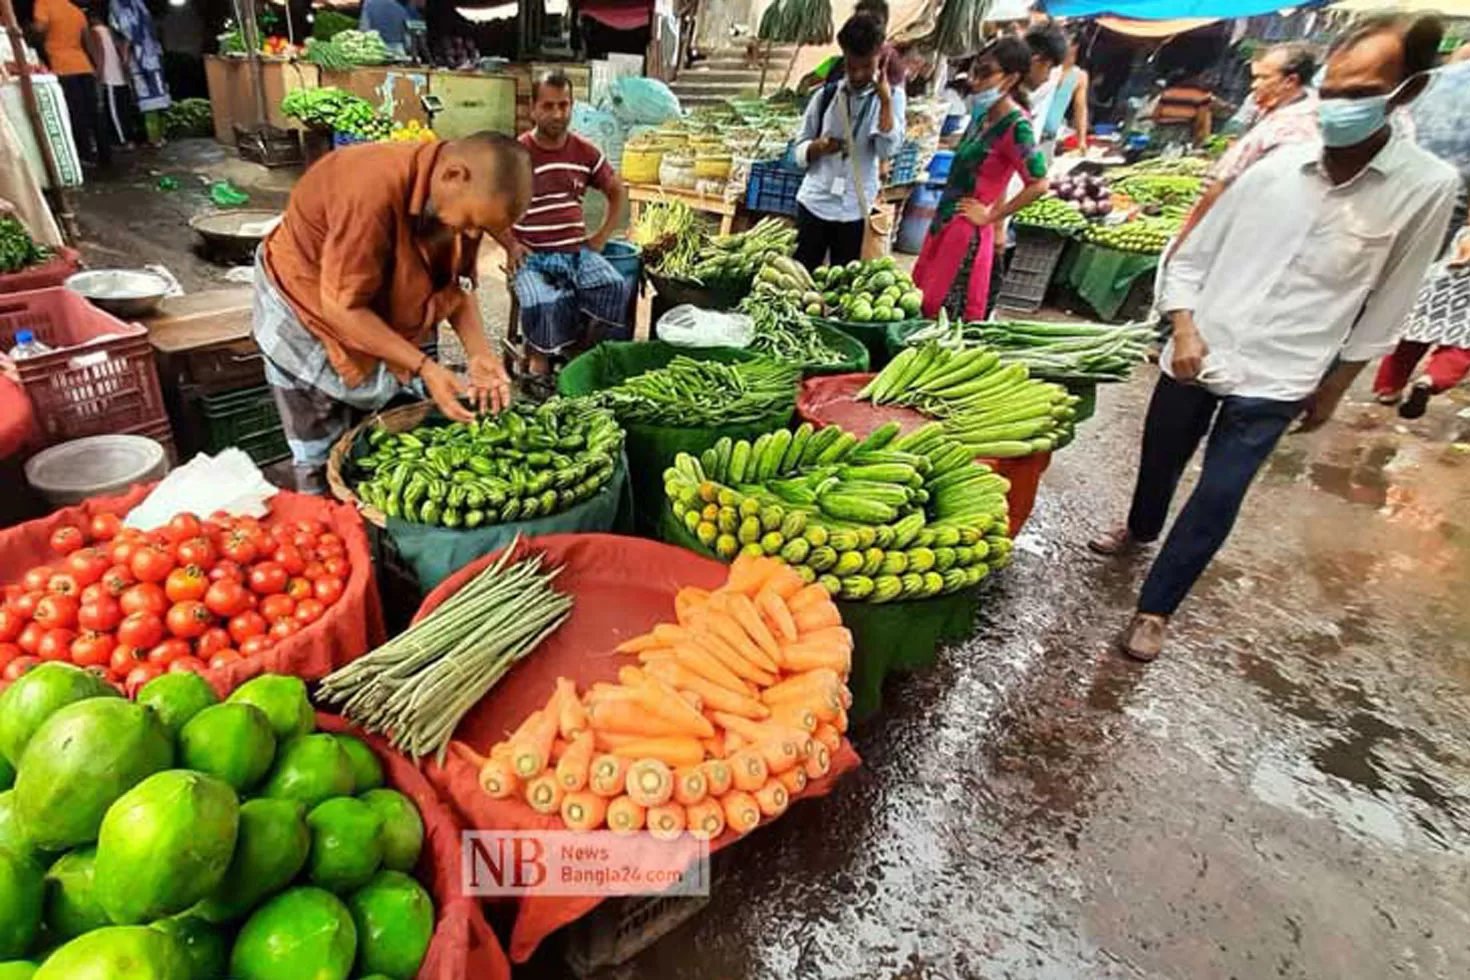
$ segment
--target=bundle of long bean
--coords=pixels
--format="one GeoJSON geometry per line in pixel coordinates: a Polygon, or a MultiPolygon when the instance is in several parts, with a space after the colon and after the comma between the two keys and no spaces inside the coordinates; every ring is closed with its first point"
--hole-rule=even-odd
{"type": "Polygon", "coordinates": [[[674,358],[666,367],[645,372],[592,396],[623,420],[686,427],[757,421],[794,404],[799,373],[794,367],[764,356],[733,364],[679,357],[674,358]]]}
{"type": "Polygon", "coordinates": [[[984,345],[998,352],[1003,363],[1021,363],[1027,365],[1030,377],[1057,380],[1119,381],[1127,379],[1134,366],[1145,360],[1155,335],[1152,328],[1136,324],[1054,323],[1019,321],[954,323],[947,327],[936,324],[909,335],[905,344],[914,347],[930,341],[955,351],[984,345]]]}
{"type": "Polygon", "coordinates": [[[513,562],[519,535],[503,555],[422,620],[386,644],[327,676],[321,683],[321,698],[366,730],[387,736],[395,747],[415,758],[433,754],[442,762],[445,748],[460,720],[508,670],[562,624],[572,610],[573,598],[551,588],[560,568],[544,571],[541,552],[513,562]]]}
{"type": "Polygon", "coordinates": [[[742,301],[737,310],[750,316],[756,332],[749,348],[789,363],[805,367],[827,366],[844,363],[845,354],[829,346],[804,312],[801,294],[783,293],[759,286],[742,301]]]}

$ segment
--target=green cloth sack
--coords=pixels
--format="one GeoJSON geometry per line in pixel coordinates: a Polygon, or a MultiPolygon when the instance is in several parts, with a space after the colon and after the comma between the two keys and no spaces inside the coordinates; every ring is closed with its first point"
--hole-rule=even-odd
{"type": "Polygon", "coordinates": [[[887,363],[891,356],[887,340],[887,334],[890,329],[908,324],[923,325],[930,321],[919,319],[889,323],[852,322],[826,318],[813,318],[814,322],[833,327],[861,342],[868,351],[870,362],[869,370],[878,371],[887,363]]]}
{"type": "Polygon", "coordinates": [[[911,320],[887,324],[884,337],[887,356],[890,360],[901,352],[908,344],[908,339],[913,333],[932,325],[933,321],[923,320],[911,320]]]}
{"type": "Polygon", "coordinates": [[[504,523],[470,529],[419,524],[392,517],[386,518],[387,530],[401,558],[410,565],[418,579],[422,592],[426,593],[469,562],[507,546],[517,534],[526,537],[554,534],[588,532],[612,532],[626,529],[630,523],[631,505],[627,475],[628,463],[624,453],[606,485],[595,495],[562,512],[526,521],[504,523]]]}
{"type": "MultiPolygon", "coordinates": [[[[796,394],[793,390],[791,406],[753,422],[715,427],[674,427],[619,420],[626,433],[625,447],[631,478],[634,517],[637,527],[650,533],[656,528],[664,499],[663,471],[673,465],[677,453],[686,452],[696,456],[726,435],[735,440],[752,438],[788,426],[794,411],[796,394]]],[[[683,348],[661,342],[605,341],[568,363],[558,376],[558,389],[564,396],[585,396],[617,385],[631,377],[666,366],[677,356],[734,363],[756,358],[753,352],[732,348],[683,348]]]]}
{"type": "Polygon", "coordinates": [[[1136,280],[1145,275],[1152,276],[1160,261],[1160,256],[1128,252],[1077,242],[1068,250],[1058,274],[1104,321],[1111,321],[1117,316],[1136,280]]]}
{"type": "Polygon", "coordinates": [[[828,347],[844,353],[841,363],[825,365],[803,365],[803,377],[809,377],[823,375],[857,373],[867,373],[870,369],[871,360],[868,350],[864,344],[844,331],[823,322],[812,320],[812,327],[828,347]]]}
{"type": "MultiPolygon", "coordinates": [[[[880,710],[883,684],[890,673],[920,669],[934,664],[940,644],[966,639],[971,633],[978,604],[979,587],[927,599],[877,604],[838,600],[837,605],[845,626],[852,632],[854,642],[853,669],[848,683],[854,699],[848,715],[854,720],[865,719],[880,710]]],[[[657,533],[661,540],[716,559],[674,516],[671,506],[663,506],[657,533]]]]}

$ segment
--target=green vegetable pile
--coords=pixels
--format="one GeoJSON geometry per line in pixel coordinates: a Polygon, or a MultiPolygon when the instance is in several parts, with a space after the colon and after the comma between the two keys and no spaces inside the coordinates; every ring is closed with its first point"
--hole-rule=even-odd
{"type": "Polygon", "coordinates": [[[202,98],[185,98],[174,102],[169,108],[163,111],[164,136],[171,139],[209,137],[213,132],[213,118],[209,100],[202,98]]]}
{"type": "Polygon", "coordinates": [[[1140,205],[1192,205],[1200,196],[1203,190],[1203,179],[1197,176],[1164,174],[1153,175],[1141,174],[1122,179],[1114,184],[1115,188],[1126,194],[1140,205]]]}
{"type": "Polygon", "coordinates": [[[0,274],[7,274],[16,272],[49,259],[52,253],[49,249],[39,245],[34,241],[21,223],[13,216],[0,217],[0,274]]]}
{"type": "Polygon", "coordinates": [[[1091,224],[1081,233],[1084,241],[1116,250],[1146,254],[1160,254],[1181,226],[1181,219],[1170,214],[1153,217],[1139,217],[1125,223],[1116,225],[1091,224]]]}
{"type": "Polygon", "coordinates": [[[1110,171],[1110,176],[1115,182],[1121,180],[1141,175],[1155,176],[1164,175],[1203,177],[1208,173],[1211,164],[1208,160],[1191,156],[1170,157],[1155,157],[1110,171]]]}
{"type": "Polygon", "coordinates": [[[899,322],[919,316],[923,297],[908,273],[899,268],[891,255],[864,262],[855,260],[843,266],[821,267],[812,274],[830,314],[841,321],[859,323],[899,322]]]}
{"type": "Polygon", "coordinates": [[[761,436],[753,442],[722,439],[698,458],[682,453],[663,477],[674,517],[708,549],[727,562],[741,553],[773,555],[793,566],[806,581],[820,583],[838,598],[879,603],[902,599],[920,599],[970,588],[1010,560],[1006,493],[1010,485],[932,423],[901,437],[898,423],[888,423],[863,440],[832,425],[815,431],[810,424],[761,436]]]}
{"type": "Polygon", "coordinates": [[[315,732],[315,715],[301,679],[267,674],[245,683],[222,703],[204,679],[193,673],[166,673],[143,686],[132,703],[90,671],[60,662],[44,662],[21,676],[0,697],[0,788],[0,975],[45,980],[190,980],[230,976],[239,980],[278,980],[284,976],[336,980],[373,974],[412,978],[427,952],[434,928],[433,900],[408,873],[419,860],[424,824],[410,798],[384,786],[384,771],[372,749],[356,738],[315,732]]]}
{"type": "Polygon", "coordinates": [[[1034,201],[1015,213],[1015,220],[1018,224],[1067,232],[1085,227],[1089,223],[1078,209],[1054,196],[1045,196],[1034,201]]]}
{"type": "Polygon", "coordinates": [[[706,239],[701,229],[697,215],[683,200],[675,199],[651,203],[641,211],[638,220],[630,229],[630,239],[642,249],[644,259],[651,273],[675,279],[691,279],[706,239]]]}
{"type": "Polygon", "coordinates": [[[511,563],[519,537],[496,560],[436,609],[396,638],[323,679],[322,694],[327,703],[341,705],[344,715],[367,730],[390,737],[394,745],[413,758],[435,755],[441,766],[448,742],[463,716],[515,665],[564,622],[574,606],[572,598],[550,587],[559,569],[542,570],[542,553],[511,563]]]}
{"type": "Polygon", "coordinates": [[[823,309],[821,297],[806,269],[790,257],[780,256],[768,261],[756,275],[753,291],[736,308],[751,317],[755,330],[750,349],[805,368],[841,365],[848,357],[844,351],[830,347],[810,320],[810,316],[819,315],[823,309]]]}
{"type": "Polygon", "coordinates": [[[519,402],[499,415],[471,423],[450,423],[394,434],[378,425],[367,434],[373,452],[354,461],[357,468],[369,474],[354,487],[358,497],[391,517],[417,523],[464,529],[553,515],[596,495],[611,479],[621,452],[623,433],[610,413],[579,399],[553,399],[538,406],[519,402]]]}
{"type": "Polygon", "coordinates": [[[304,60],[325,70],[338,72],[350,70],[354,65],[331,40],[322,40],[314,38],[306,38],[304,60]]]}
{"type": "Polygon", "coordinates": [[[947,327],[937,323],[908,335],[906,345],[918,346],[932,341],[952,351],[960,351],[981,345],[998,352],[1003,363],[1020,363],[1026,366],[1031,377],[1060,381],[1124,381],[1136,365],[1143,362],[1156,336],[1153,328],[1131,324],[1065,323],[1014,321],[984,321],[970,324],[955,323],[947,327]]]}
{"type": "Polygon", "coordinates": [[[931,340],[921,346],[906,348],[856,396],[878,404],[906,405],[942,419],[944,434],[961,443],[972,456],[991,458],[1019,457],[1060,448],[1072,439],[1077,398],[1058,384],[1031,379],[1025,363],[1003,363],[999,352],[981,346],[956,353],[931,340]]]}
{"type": "Polygon", "coordinates": [[[331,45],[352,65],[382,65],[390,60],[386,46],[377,31],[361,31],[349,29],[336,33],[327,43],[331,45]]]}
{"type": "Polygon", "coordinates": [[[683,427],[727,425],[758,421],[780,411],[793,408],[800,374],[795,367],[765,356],[732,364],[704,361],[679,356],[664,367],[639,374],[592,396],[592,400],[612,410],[621,421],[683,427]]]}
{"type": "Polygon", "coordinates": [[[336,11],[318,9],[314,14],[312,29],[312,37],[317,40],[328,41],[347,30],[355,30],[359,19],[336,11]]]}
{"type": "Polygon", "coordinates": [[[791,255],[795,248],[796,231],[777,219],[767,217],[745,232],[727,236],[719,236],[709,241],[701,251],[702,259],[692,268],[692,275],[698,281],[712,285],[721,283],[748,286],[760,268],[771,259],[791,255]]]}

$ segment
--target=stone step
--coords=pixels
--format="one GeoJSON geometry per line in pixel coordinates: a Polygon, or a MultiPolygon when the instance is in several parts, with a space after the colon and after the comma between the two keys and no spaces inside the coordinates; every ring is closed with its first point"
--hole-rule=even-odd
{"type": "MultiPolygon", "coordinates": [[[[715,100],[722,100],[748,94],[755,95],[759,87],[758,78],[747,82],[709,83],[686,82],[681,79],[671,86],[673,92],[683,101],[687,98],[706,97],[715,100]]],[[[774,86],[768,81],[768,89],[774,91],[774,86]]]]}

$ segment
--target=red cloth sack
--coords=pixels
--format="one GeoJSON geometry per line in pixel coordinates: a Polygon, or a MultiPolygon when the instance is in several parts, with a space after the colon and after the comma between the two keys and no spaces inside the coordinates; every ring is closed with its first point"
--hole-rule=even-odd
{"type": "MultiPolygon", "coordinates": [[[[563,567],[554,585],[576,599],[571,617],[534,652],[508,673],[460,724],[455,738],[482,754],[513,731],[530,712],[544,706],[560,675],[574,679],[580,691],[598,681],[616,682],[618,669],[635,661],[611,652],[619,642],[647,631],[660,622],[674,622],[673,595],[685,585],[713,589],[726,582],[728,567],[683,549],[643,539],[601,534],[571,534],[536,537],[521,547],[545,552],[550,563],[563,567]]],[[[450,801],[469,829],[565,829],[559,818],[539,814],[519,799],[492,799],[479,787],[476,766],[451,751],[444,767],[426,765],[427,776],[450,801]]],[[[524,963],[548,934],[595,909],[600,897],[532,896],[515,898],[514,923],[509,950],[511,961],[524,963]]],[[[494,560],[499,554],[488,555],[460,570],[429,593],[417,616],[421,619],[494,560]]],[[[859,765],[860,758],[846,741],[833,756],[830,775],[809,784],[799,799],[830,793],[838,777],[859,765]]],[[[731,831],[711,843],[716,850],[739,839],[731,831]]]]}

